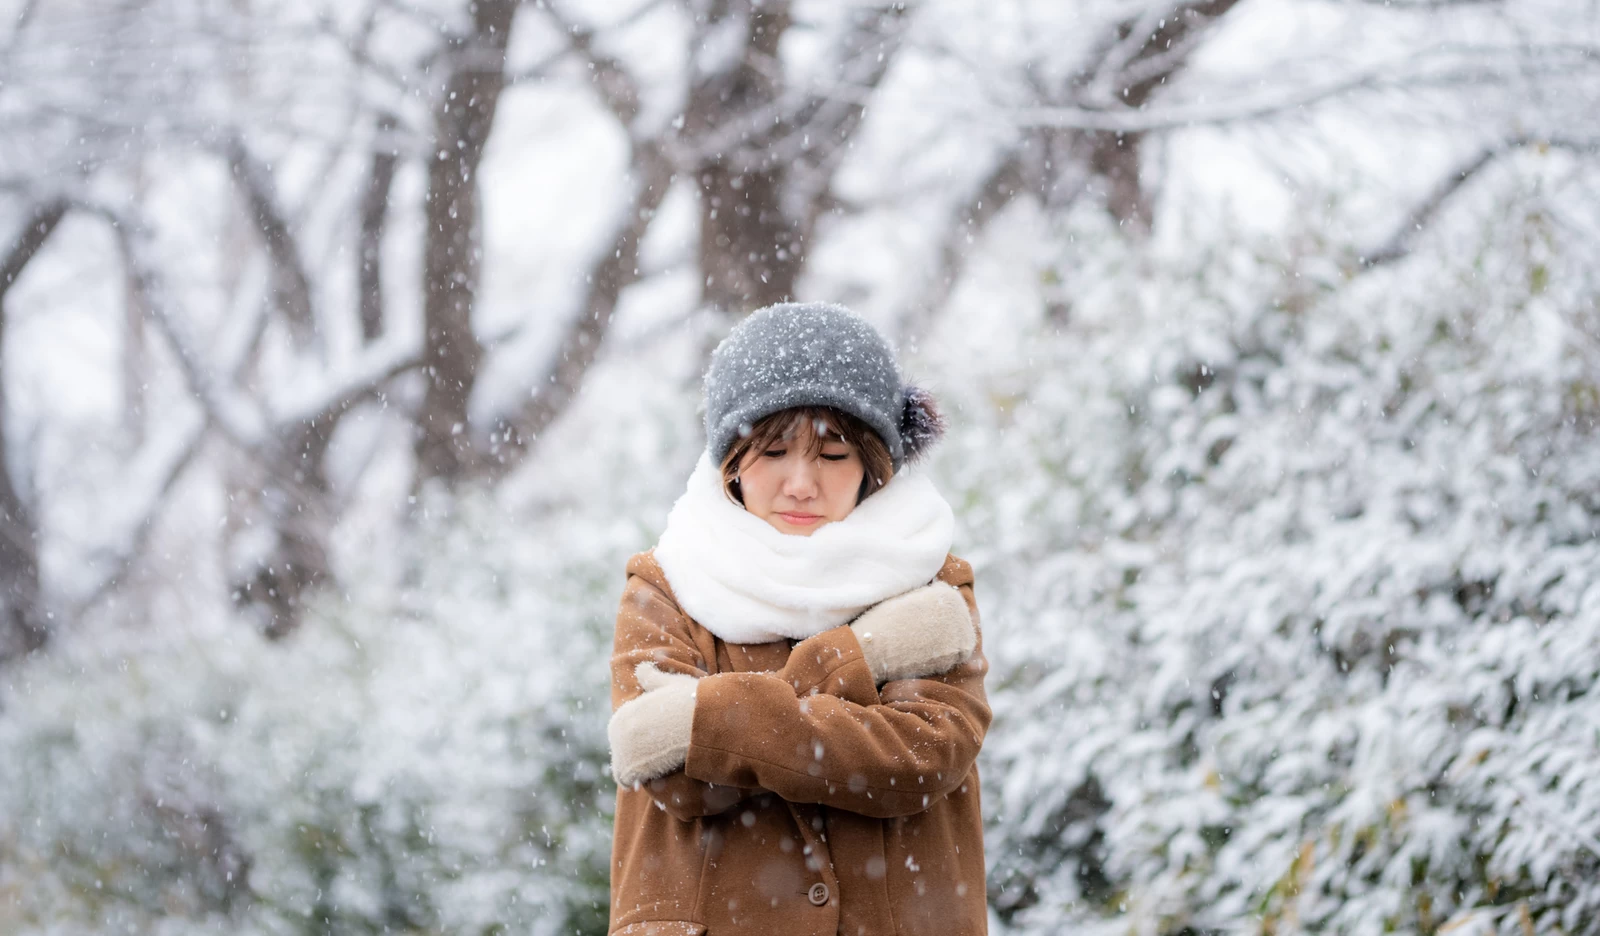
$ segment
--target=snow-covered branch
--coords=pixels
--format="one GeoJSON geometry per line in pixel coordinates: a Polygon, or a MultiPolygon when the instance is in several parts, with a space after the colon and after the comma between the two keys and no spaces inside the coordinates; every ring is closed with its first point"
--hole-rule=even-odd
{"type": "Polygon", "coordinates": [[[0,261],[0,303],[26,266],[43,246],[68,211],[69,205],[67,199],[55,198],[38,205],[30,211],[12,243],[0,261]]]}
{"type": "Polygon", "coordinates": [[[616,235],[597,259],[586,279],[590,286],[584,304],[563,335],[547,375],[534,383],[532,398],[524,408],[494,428],[487,467],[492,474],[503,475],[516,465],[542,434],[571,406],[591,365],[598,356],[624,290],[639,279],[639,250],[645,235],[672,183],[673,165],[658,146],[644,142],[635,146],[631,195],[624,206],[616,235]]]}
{"type": "Polygon", "coordinates": [[[634,26],[648,15],[667,5],[669,0],[645,0],[616,20],[598,27],[580,24],[550,3],[541,3],[540,7],[544,13],[570,41],[544,56],[536,62],[509,74],[507,84],[521,84],[545,79],[560,62],[571,55],[576,54],[599,67],[601,60],[607,68],[621,68],[620,61],[604,56],[595,57],[594,44],[599,35],[616,33],[634,26]]]}
{"type": "Polygon", "coordinates": [[[270,443],[264,418],[257,408],[216,378],[197,341],[189,334],[187,324],[176,308],[155,260],[150,255],[147,230],[139,220],[124,212],[102,206],[93,207],[108,218],[127,270],[127,278],[140,303],[170,346],[189,387],[210,421],[242,450],[271,458],[267,450],[270,443]]]}
{"type": "Polygon", "coordinates": [[[1430,60],[1440,55],[1418,59],[1415,55],[1365,68],[1311,86],[1261,95],[1242,95],[1207,104],[1201,99],[1186,104],[1164,103],[1139,110],[1108,110],[1080,107],[1021,107],[1003,111],[1008,121],[1020,127],[1135,133],[1144,133],[1200,126],[1217,126],[1268,119],[1305,110],[1319,104],[1363,92],[1421,90],[1504,83],[1536,76],[1546,77],[1587,72],[1600,74],[1600,48],[1576,44],[1542,49],[1537,56],[1522,48],[1482,49],[1476,57],[1453,53],[1443,67],[1430,60]]]}
{"type": "Polygon", "coordinates": [[[576,54],[589,66],[590,78],[593,88],[624,128],[631,130],[634,119],[639,114],[640,90],[636,80],[621,61],[598,48],[596,31],[566,16],[552,1],[541,4],[542,11],[566,37],[570,44],[569,51],[576,54]]]}
{"type": "Polygon", "coordinates": [[[1587,139],[1555,135],[1519,135],[1484,148],[1457,166],[1411,209],[1387,240],[1359,258],[1363,268],[1372,269],[1402,259],[1412,251],[1419,237],[1457,192],[1482,171],[1500,159],[1518,150],[1532,147],[1561,149],[1581,154],[1593,154],[1600,151],[1600,137],[1587,139]]]}
{"type": "Polygon", "coordinates": [[[225,151],[232,174],[241,189],[272,263],[271,299],[300,342],[307,343],[315,339],[317,332],[311,285],[286,215],[279,205],[271,175],[250,150],[241,137],[233,136],[226,142],[225,151]]]}
{"type": "Polygon", "coordinates": [[[373,349],[346,372],[332,375],[326,382],[307,391],[287,394],[288,399],[280,399],[274,407],[273,423],[281,433],[295,425],[333,421],[340,414],[361,402],[378,397],[393,379],[421,367],[423,358],[422,352],[413,346],[373,349]]]}
{"type": "Polygon", "coordinates": [[[112,531],[116,541],[103,553],[93,558],[107,566],[98,583],[73,603],[70,617],[79,619],[112,593],[122,584],[145,551],[157,519],[173,488],[202,449],[211,421],[203,415],[179,420],[175,427],[168,427],[163,435],[147,443],[127,471],[117,498],[120,530],[112,531]]]}

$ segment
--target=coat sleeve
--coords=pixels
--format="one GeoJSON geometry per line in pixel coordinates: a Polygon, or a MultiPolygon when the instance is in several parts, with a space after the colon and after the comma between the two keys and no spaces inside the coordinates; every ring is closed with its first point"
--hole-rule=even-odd
{"type": "MultiPolygon", "coordinates": [[[[696,646],[685,617],[672,598],[643,576],[629,575],[617,616],[611,661],[612,710],[642,693],[634,672],[639,663],[650,662],[663,671],[704,677],[708,671],[704,654],[712,649],[696,646]]],[[[850,628],[838,627],[796,645],[779,676],[791,686],[796,697],[819,693],[829,693],[865,706],[879,703],[879,694],[850,628]]],[[[733,785],[693,779],[680,770],[640,785],[660,807],[682,821],[723,812],[750,796],[766,791],[757,784],[733,785]]]]}
{"type": "MultiPolygon", "coordinates": [[[[684,614],[662,590],[639,575],[629,575],[617,616],[611,665],[611,690],[612,710],[643,693],[634,674],[639,663],[650,662],[663,672],[688,674],[699,679],[709,671],[702,651],[693,641],[684,614]]],[[[658,806],[683,821],[726,811],[745,798],[763,791],[748,785],[744,787],[691,779],[681,769],[641,785],[658,806]]]]}
{"type": "MultiPolygon", "coordinates": [[[[695,780],[721,786],[766,789],[791,802],[822,804],[882,819],[919,813],[967,781],[992,716],[982,684],[987,667],[981,644],[969,661],[935,677],[891,681],[878,690],[852,630],[841,626],[796,645],[788,666],[776,673],[723,673],[705,677],[698,687],[691,741],[684,773],[695,780]]],[[[978,615],[970,581],[958,586],[977,625],[978,615]]]]}

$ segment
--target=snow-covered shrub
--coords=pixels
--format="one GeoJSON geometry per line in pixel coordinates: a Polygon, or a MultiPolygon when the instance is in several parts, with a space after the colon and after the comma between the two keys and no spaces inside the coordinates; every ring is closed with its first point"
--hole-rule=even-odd
{"type": "MultiPolygon", "coordinates": [[[[211,595],[184,576],[147,603],[148,621],[118,606],[60,632],[48,652],[0,671],[0,934],[328,934],[332,933],[597,934],[605,931],[613,787],[605,744],[612,624],[628,555],[653,543],[702,443],[693,412],[699,386],[689,377],[702,336],[686,334],[601,365],[568,419],[543,439],[545,456],[496,489],[426,490],[403,523],[394,515],[407,487],[408,432],[373,473],[369,501],[338,534],[340,590],[319,595],[299,630],[277,642],[265,640],[222,594],[211,595]],[[641,368],[659,384],[639,393],[641,368]]],[[[202,519],[223,496],[216,476],[198,471],[179,494],[202,519]]],[[[151,548],[174,550],[216,524],[215,518],[158,532],[151,548]]],[[[371,456],[369,436],[343,450],[355,462],[371,456]]]]}
{"type": "Polygon", "coordinates": [[[612,786],[603,773],[609,619],[620,578],[616,542],[546,541],[500,514],[492,497],[470,494],[441,501],[449,514],[424,521],[406,547],[419,555],[413,582],[394,593],[327,595],[300,633],[276,646],[233,625],[154,648],[126,641],[110,656],[104,642],[67,648],[24,669],[6,695],[0,726],[0,889],[15,888],[0,904],[0,929],[7,931],[170,932],[495,932],[604,932],[612,786]]]}
{"type": "Polygon", "coordinates": [[[952,386],[959,424],[939,466],[975,548],[997,719],[984,753],[993,907],[1017,932],[1192,933],[1214,931],[1600,933],[1600,606],[1600,252],[1593,241],[1558,235],[1536,189],[1491,206],[1473,244],[1439,246],[1393,267],[1362,272],[1352,252],[1309,238],[1252,253],[1235,242],[1164,259],[1133,255],[1104,232],[1079,228],[1063,252],[1071,306],[1034,325],[1016,364],[952,386]]]}
{"type": "Polygon", "coordinates": [[[611,629],[627,555],[652,543],[699,445],[690,386],[671,371],[648,401],[597,393],[547,445],[582,456],[550,459],[496,491],[428,492],[407,527],[352,530],[341,593],[322,594],[300,630],[279,642],[266,641],[224,607],[190,621],[112,621],[111,627],[62,634],[50,652],[0,673],[0,933],[469,933],[594,934],[605,932],[613,786],[605,746],[611,629]],[[596,440],[590,420],[609,420],[596,440]]]}

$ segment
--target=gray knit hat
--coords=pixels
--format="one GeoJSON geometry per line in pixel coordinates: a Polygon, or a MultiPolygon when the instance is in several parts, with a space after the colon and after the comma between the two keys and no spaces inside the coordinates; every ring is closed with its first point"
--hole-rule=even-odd
{"type": "Polygon", "coordinates": [[[739,323],[715,349],[705,378],[706,428],[709,455],[719,464],[735,441],[762,418],[785,409],[804,406],[829,406],[861,419],[876,432],[888,448],[896,471],[926,450],[943,432],[943,422],[930,395],[923,389],[902,385],[889,343],[867,322],[841,305],[821,303],[782,303],[758,310],[739,323]]]}

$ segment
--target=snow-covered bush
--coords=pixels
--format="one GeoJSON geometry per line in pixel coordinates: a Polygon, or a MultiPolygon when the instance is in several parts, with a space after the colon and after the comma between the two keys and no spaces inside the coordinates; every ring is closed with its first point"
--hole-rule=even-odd
{"type": "Polygon", "coordinates": [[[1076,228],[1061,253],[1071,305],[1034,324],[1015,365],[955,385],[960,427],[940,466],[975,549],[998,716],[985,752],[992,906],[1017,931],[1175,934],[1213,931],[1600,933],[1600,641],[1600,255],[1595,241],[1562,235],[1534,182],[1484,209],[1467,243],[1433,244],[1407,263],[1364,272],[1351,251],[1309,237],[1252,253],[1235,241],[1164,260],[1130,254],[1105,232],[1076,228]]]}
{"type": "Polygon", "coordinates": [[[226,612],[159,622],[113,620],[110,627],[63,634],[50,652],[0,673],[0,933],[604,933],[613,788],[605,746],[611,629],[626,556],[653,541],[698,445],[690,386],[669,372],[669,388],[644,401],[601,395],[549,444],[584,456],[554,459],[495,491],[429,492],[400,536],[380,522],[350,532],[344,591],[322,595],[300,631],[271,643],[226,612]],[[599,440],[584,421],[625,405],[639,423],[612,422],[599,440]]]}
{"type": "MultiPolygon", "coordinates": [[[[0,671],[0,933],[77,934],[345,933],[597,934],[605,932],[613,796],[606,748],[611,630],[627,556],[653,542],[702,442],[695,424],[691,353],[704,339],[687,334],[649,348],[658,388],[636,394],[637,356],[604,366],[569,420],[544,440],[551,456],[493,490],[425,490],[403,524],[393,518],[393,497],[377,497],[340,536],[341,590],[320,595],[302,628],[281,641],[267,641],[227,606],[227,596],[206,596],[179,580],[170,619],[138,621],[113,608],[103,621],[62,633],[46,654],[0,671]]],[[[216,479],[200,476],[185,493],[202,511],[216,479]]],[[[360,440],[351,457],[366,457],[369,440],[360,440]]],[[[167,538],[196,535],[185,526],[167,538]]]]}
{"type": "Polygon", "coordinates": [[[418,555],[414,582],[392,594],[328,595],[302,631],[280,645],[267,644],[236,624],[153,647],[126,640],[109,656],[104,644],[69,648],[27,667],[7,693],[0,725],[0,891],[0,928],[8,932],[341,932],[604,932],[612,786],[603,773],[607,674],[603,661],[621,565],[615,541],[547,541],[501,515],[493,499],[479,493],[449,499],[404,546],[418,555]]]}

